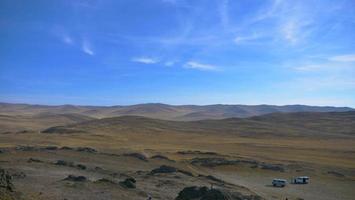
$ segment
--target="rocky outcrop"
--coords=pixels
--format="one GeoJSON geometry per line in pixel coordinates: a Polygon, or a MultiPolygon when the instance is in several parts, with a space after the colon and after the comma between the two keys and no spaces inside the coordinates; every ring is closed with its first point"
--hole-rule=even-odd
{"type": "Polygon", "coordinates": [[[12,183],[12,176],[5,170],[0,168],[0,188],[3,188],[9,191],[13,191],[14,189],[14,187],[12,183]]]}

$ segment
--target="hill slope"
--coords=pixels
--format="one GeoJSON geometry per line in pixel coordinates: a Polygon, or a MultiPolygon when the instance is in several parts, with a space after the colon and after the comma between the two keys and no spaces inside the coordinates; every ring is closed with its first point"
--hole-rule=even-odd
{"type": "Polygon", "coordinates": [[[208,105],[204,106],[188,105],[179,105],[179,106],[163,104],[142,104],[127,106],[79,106],[69,105],[53,106],[37,105],[0,103],[0,114],[5,115],[24,115],[29,116],[40,115],[44,113],[49,114],[60,114],[75,113],[91,117],[100,118],[123,116],[129,115],[146,117],[160,119],[182,121],[191,121],[209,119],[220,119],[236,117],[240,118],[244,118],[278,112],[337,112],[354,111],[354,109],[346,107],[320,107],[316,106],[294,105],[281,106],[267,105],[208,105]]]}
{"type": "MultiPolygon", "coordinates": [[[[355,112],[349,112],[311,113],[303,112],[305,113],[275,113],[257,117],[245,118],[231,118],[219,120],[183,121],[171,121],[147,118],[136,116],[127,116],[92,120],[70,125],[65,127],[61,127],[61,132],[63,129],[76,130],[82,132],[96,132],[120,134],[120,132],[139,133],[153,133],[157,132],[168,133],[190,133],[213,134],[233,134],[251,137],[256,136],[331,136],[340,137],[355,136],[355,112]]],[[[51,133],[56,133],[56,131],[51,130],[51,133]]]]}

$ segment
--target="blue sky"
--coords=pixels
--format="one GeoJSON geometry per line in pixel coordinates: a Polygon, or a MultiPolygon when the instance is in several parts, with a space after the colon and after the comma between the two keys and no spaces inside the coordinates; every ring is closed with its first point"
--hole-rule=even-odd
{"type": "Polygon", "coordinates": [[[295,104],[348,106],[355,107],[355,0],[301,0],[297,1],[277,0],[83,0],[32,0],[0,0],[0,101],[45,104],[122,105],[152,102],[175,104],[274,104],[278,105],[295,104]]]}

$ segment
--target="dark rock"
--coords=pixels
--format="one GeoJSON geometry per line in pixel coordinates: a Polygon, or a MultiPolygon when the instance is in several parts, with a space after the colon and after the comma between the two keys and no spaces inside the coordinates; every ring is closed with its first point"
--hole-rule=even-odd
{"type": "Polygon", "coordinates": [[[188,176],[192,176],[193,177],[194,176],[191,172],[183,170],[178,169],[178,173],[179,172],[183,174],[188,176]]]}
{"type": "Polygon", "coordinates": [[[150,158],[152,159],[157,159],[166,160],[174,162],[176,161],[172,160],[165,156],[161,155],[155,155],[150,158]]]}
{"type": "Polygon", "coordinates": [[[30,146],[18,146],[14,149],[20,151],[34,151],[39,150],[37,148],[30,146]]]}
{"type": "Polygon", "coordinates": [[[27,162],[30,163],[34,162],[41,163],[42,161],[38,159],[34,158],[29,158],[27,162]]]}
{"type": "Polygon", "coordinates": [[[73,150],[73,148],[65,146],[64,146],[59,149],[63,150],[73,150]]]}
{"type": "Polygon", "coordinates": [[[81,164],[77,164],[76,167],[83,170],[87,169],[87,167],[86,166],[81,164]]]}
{"type": "Polygon", "coordinates": [[[160,173],[172,173],[179,172],[188,176],[193,176],[193,174],[191,172],[183,170],[177,169],[177,168],[165,165],[163,165],[158,168],[154,169],[149,173],[152,175],[160,173]]]}
{"type": "Polygon", "coordinates": [[[73,167],[74,165],[74,163],[69,161],[59,160],[55,163],[55,165],[64,166],[68,166],[73,167]]]}
{"type": "Polygon", "coordinates": [[[123,181],[119,182],[119,183],[122,187],[129,188],[136,188],[135,184],[136,182],[137,181],[133,178],[127,178],[123,181]]]}
{"type": "Polygon", "coordinates": [[[46,150],[58,150],[58,147],[54,146],[49,146],[44,148],[46,150]]]}
{"type": "Polygon", "coordinates": [[[87,181],[87,178],[84,176],[79,176],[71,175],[67,175],[69,176],[62,180],[69,181],[79,182],[83,182],[87,181]]]}
{"type": "Polygon", "coordinates": [[[201,200],[226,200],[231,199],[228,196],[221,191],[216,189],[210,189],[212,190],[208,190],[208,192],[203,196],[202,196],[201,200]]]}
{"type": "Polygon", "coordinates": [[[96,180],[95,183],[103,183],[116,184],[113,180],[108,179],[104,178],[103,178],[96,180]]]}
{"type": "Polygon", "coordinates": [[[173,173],[179,171],[174,167],[169,166],[165,165],[160,166],[159,168],[153,169],[150,173],[150,174],[165,173],[173,173]]]}
{"type": "Polygon", "coordinates": [[[260,163],[261,169],[270,170],[283,172],[285,171],[282,165],[278,165],[272,164],[261,163],[261,165],[260,163]]]}
{"type": "Polygon", "coordinates": [[[97,153],[96,152],[98,151],[94,149],[89,147],[78,147],[76,150],[80,152],[97,153]]]}
{"type": "Polygon", "coordinates": [[[224,191],[217,189],[210,189],[206,187],[199,187],[194,186],[190,187],[186,187],[181,191],[179,193],[175,200],[256,200],[260,198],[255,198],[255,196],[244,196],[238,193],[227,193],[224,191]]]}
{"type": "Polygon", "coordinates": [[[328,171],[327,173],[331,175],[333,175],[337,177],[345,177],[345,175],[339,172],[333,171],[328,171]]]}
{"type": "Polygon", "coordinates": [[[208,155],[218,155],[218,153],[214,152],[210,152],[196,151],[179,151],[176,153],[183,155],[193,154],[208,155]]]}
{"type": "Polygon", "coordinates": [[[209,189],[206,187],[199,187],[194,186],[190,187],[186,187],[181,191],[180,191],[178,195],[175,199],[178,200],[188,200],[199,199],[205,195],[206,195],[209,189]]]}
{"type": "Polygon", "coordinates": [[[9,191],[13,191],[14,189],[14,187],[12,183],[12,179],[13,177],[5,170],[0,168],[0,188],[3,188],[9,191]]]}
{"type": "Polygon", "coordinates": [[[194,158],[191,160],[191,164],[195,165],[199,165],[207,167],[214,167],[222,165],[233,165],[238,163],[237,161],[233,161],[222,158],[194,158]]]}
{"type": "Polygon", "coordinates": [[[143,161],[148,161],[146,156],[142,154],[138,153],[127,153],[129,154],[124,154],[124,156],[128,156],[136,158],[143,161]]]}
{"type": "Polygon", "coordinates": [[[23,172],[14,172],[13,174],[12,172],[12,177],[22,179],[26,177],[26,174],[23,172]]]}
{"type": "Polygon", "coordinates": [[[208,179],[219,183],[224,183],[222,184],[226,183],[222,180],[211,175],[207,175],[209,176],[204,176],[208,179]]]}

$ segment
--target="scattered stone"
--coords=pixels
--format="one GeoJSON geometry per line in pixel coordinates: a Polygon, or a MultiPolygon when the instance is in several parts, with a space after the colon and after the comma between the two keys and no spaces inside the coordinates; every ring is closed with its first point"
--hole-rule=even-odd
{"type": "Polygon", "coordinates": [[[97,180],[96,179],[95,183],[104,183],[113,184],[117,184],[112,180],[104,178],[102,178],[97,180]]]}
{"type": "Polygon", "coordinates": [[[194,158],[191,160],[191,164],[196,165],[200,165],[206,167],[214,167],[224,165],[232,165],[237,164],[240,162],[238,161],[228,160],[224,158],[220,158],[217,157],[213,158],[194,158]]]}
{"type": "Polygon", "coordinates": [[[339,172],[333,171],[328,171],[327,173],[331,175],[333,175],[337,177],[345,177],[345,175],[339,172]]]}
{"type": "Polygon", "coordinates": [[[146,156],[142,154],[138,153],[127,153],[129,154],[124,154],[124,156],[128,156],[136,158],[140,160],[148,162],[146,161],[148,161],[146,156]]]}
{"type": "Polygon", "coordinates": [[[163,165],[158,168],[154,169],[149,173],[152,175],[160,173],[172,173],[179,172],[188,176],[194,176],[191,172],[183,170],[178,169],[174,167],[165,165],[163,165]]]}
{"type": "Polygon", "coordinates": [[[69,161],[59,160],[55,163],[55,165],[64,166],[68,166],[73,167],[74,165],[74,163],[69,161]]]}
{"type": "Polygon", "coordinates": [[[194,176],[191,172],[179,169],[178,168],[178,172],[179,172],[188,176],[192,176],[193,177],[194,176]]]}
{"type": "Polygon", "coordinates": [[[261,169],[270,170],[283,172],[285,171],[283,167],[281,166],[283,165],[279,165],[271,164],[262,163],[261,164],[260,163],[261,169]]]}
{"type": "Polygon", "coordinates": [[[97,153],[96,152],[98,151],[94,149],[89,147],[78,147],[76,150],[80,152],[97,153]]]}
{"type": "Polygon", "coordinates": [[[67,175],[69,176],[62,180],[69,181],[79,182],[83,182],[87,181],[87,178],[84,176],[79,176],[71,175],[67,175]]]}
{"type": "Polygon", "coordinates": [[[14,189],[14,187],[12,183],[12,179],[13,177],[5,170],[0,168],[0,188],[4,188],[9,191],[13,191],[14,189]]]}
{"type": "Polygon", "coordinates": [[[179,151],[176,153],[183,155],[194,154],[209,155],[218,155],[218,153],[214,152],[208,152],[198,151],[194,151],[188,150],[190,151],[179,151]]]}
{"type": "Polygon", "coordinates": [[[166,160],[174,162],[176,161],[172,160],[165,156],[161,155],[155,155],[150,158],[152,159],[157,159],[166,160]]]}
{"type": "Polygon", "coordinates": [[[35,151],[38,150],[34,147],[30,146],[18,146],[14,149],[20,151],[35,151]]]}
{"type": "Polygon", "coordinates": [[[49,146],[44,148],[46,150],[58,150],[58,147],[54,146],[49,146]]]}
{"type": "Polygon", "coordinates": [[[65,146],[64,146],[59,149],[63,150],[73,150],[73,148],[65,146]]]}
{"type": "Polygon", "coordinates": [[[26,177],[26,174],[23,172],[14,172],[13,174],[12,172],[12,177],[22,179],[26,177]]]}
{"type": "Polygon", "coordinates": [[[77,164],[76,167],[83,170],[86,170],[88,168],[86,166],[81,164],[77,164]]]}
{"type": "Polygon", "coordinates": [[[158,168],[154,169],[149,173],[152,174],[154,174],[152,175],[159,173],[173,173],[179,171],[174,167],[169,166],[165,165],[163,165],[158,168]]]}
{"type": "Polygon", "coordinates": [[[205,195],[208,191],[209,189],[206,187],[199,187],[194,186],[190,187],[186,187],[181,191],[180,191],[178,195],[175,199],[176,200],[188,200],[199,199],[205,195]]]}
{"type": "Polygon", "coordinates": [[[119,182],[119,183],[122,187],[129,188],[136,188],[135,184],[136,182],[137,181],[133,178],[127,178],[123,181],[119,182]]]}

